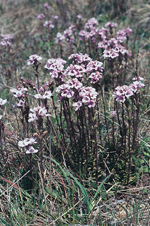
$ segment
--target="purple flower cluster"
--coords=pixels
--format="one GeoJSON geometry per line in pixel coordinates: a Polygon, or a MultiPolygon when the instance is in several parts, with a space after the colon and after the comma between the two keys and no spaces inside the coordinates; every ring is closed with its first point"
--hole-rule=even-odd
{"type": "Polygon", "coordinates": [[[40,20],[41,20],[46,16],[44,14],[40,14],[36,17],[40,20]]]}
{"type": "Polygon", "coordinates": [[[45,9],[50,9],[50,5],[49,7],[48,3],[46,3],[43,5],[45,9]]]}
{"type": "Polygon", "coordinates": [[[132,30],[128,28],[129,29],[125,29],[122,31],[118,31],[117,34],[116,38],[112,38],[107,40],[104,36],[103,39],[103,40],[98,43],[98,48],[102,49],[103,51],[103,57],[105,58],[109,58],[113,59],[120,56],[120,55],[125,56],[125,53],[127,56],[131,56],[131,54],[127,51],[129,50],[126,50],[124,46],[120,44],[125,40],[126,40],[127,35],[129,34],[128,30],[132,31],[132,30]]]}
{"type": "Polygon", "coordinates": [[[44,92],[43,95],[39,93],[34,95],[35,98],[40,99],[49,99],[53,96],[53,92],[52,94],[51,90],[48,90],[44,92]]]}
{"type": "Polygon", "coordinates": [[[72,76],[70,77],[83,78],[84,76],[84,74],[91,73],[89,77],[90,79],[91,77],[91,83],[95,83],[99,81],[99,80],[102,76],[101,77],[101,73],[103,70],[103,66],[102,68],[103,63],[99,61],[95,60],[94,62],[88,55],[88,54],[83,55],[82,53],[78,54],[71,54],[68,59],[71,59],[73,63],[77,63],[80,65],[72,65],[72,64],[65,70],[64,74],[67,75],[72,76]]]}
{"type": "Polygon", "coordinates": [[[135,81],[135,83],[134,81],[132,85],[131,83],[128,87],[127,85],[119,86],[116,87],[113,95],[115,97],[116,101],[124,103],[126,99],[136,94],[140,91],[140,89],[144,87],[145,85],[139,81],[135,81]]]}
{"type": "Polygon", "coordinates": [[[116,37],[119,42],[122,42],[127,39],[127,38],[132,31],[133,30],[129,28],[125,28],[127,29],[120,30],[117,32],[117,36],[116,37]]]}
{"type": "Polygon", "coordinates": [[[53,26],[52,21],[48,20],[49,21],[45,21],[43,25],[45,27],[52,29],[54,28],[54,24],[53,26]]]}
{"type": "Polygon", "coordinates": [[[103,63],[99,61],[96,60],[94,61],[91,60],[87,65],[86,70],[87,73],[89,73],[97,71],[101,71],[102,73],[103,70],[103,66],[102,68],[103,63]]]}
{"type": "Polygon", "coordinates": [[[64,63],[65,65],[66,61],[60,58],[55,59],[53,58],[51,59],[49,59],[46,64],[45,67],[47,69],[50,71],[50,74],[53,79],[58,79],[58,78],[62,81],[64,81],[64,74],[63,76],[62,72],[64,68],[64,63]]]}
{"type": "Polygon", "coordinates": [[[41,57],[36,54],[32,55],[31,55],[27,61],[27,65],[30,65],[37,64],[37,62],[38,62],[43,59],[41,58],[43,57],[41,57]]]}
{"type": "Polygon", "coordinates": [[[86,103],[88,106],[90,108],[95,106],[95,100],[98,94],[95,89],[95,88],[90,87],[86,87],[76,78],[72,79],[69,79],[66,83],[61,85],[57,87],[56,92],[60,93],[61,101],[64,97],[67,98],[73,98],[78,102],[76,102],[72,105],[76,107],[75,111],[76,110],[77,110],[81,107],[83,103],[86,103]]]}
{"type": "Polygon", "coordinates": [[[61,44],[62,42],[65,38],[64,34],[63,36],[59,31],[56,36],[56,41],[54,42],[61,44]]]}
{"type": "Polygon", "coordinates": [[[17,87],[17,89],[13,88],[9,90],[13,93],[13,96],[18,98],[25,97],[26,94],[28,90],[29,89],[22,87],[23,88],[17,87]]]}
{"type": "Polygon", "coordinates": [[[78,53],[80,54],[76,53],[75,54],[71,54],[68,58],[70,61],[70,59],[75,61],[75,62],[79,64],[83,63],[87,63],[93,60],[88,56],[90,55],[86,54],[78,53]]]}
{"type": "MultiPolygon", "coordinates": [[[[95,105],[96,98],[98,94],[95,89],[96,88],[88,87],[84,86],[85,83],[86,85],[89,78],[91,80],[91,84],[94,84],[98,82],[102,78],[102,74],[101,72],[103,71],[102,62],[95,60],[94,62],[87,54],[83,55],[82,53],[79,54],[71,54],[68,59],[72,60],[72,64],[70,64],[64,71],[64,64],[67,62],[59,58],[57,59],[49,59],[46,64],[45,66],[51,73],[52,78],[55,79],[56,85],[57,85],[56,92],[59,93],[59,98],[61,101],[65,98],[71,99],[76,102],[72,105],[76,107],[76,111],[77,110],[83,105],[81,104],[87,104],[89,108],[94,107],[95,105]],[[57,83],[57,79],[63,77],[63,80],[61,80],[61,83],[57,83]],[[75,63],[73,62],[77,63],[79,64],[73,64],[75,63]]],[[[36,94],[34,97],[43,99],[42,98],[44,97],[40,94],[36,94]]],[[[51,97],[52,93],[50,93],[51,97]]]]}
{"type": "Polygon", "coordinates": [[[94,84],[98,82],[102,77],[102,73],[101,73],[97,71],[92,73],[91,73],[89,77],[90,79],[91,77],[91,83],[94,84]]]}
{"type": "Polygon", "coordinates": [[[0,35],[1,37],[0,45],[3,46],[11,46],[12,42],[11,42],[13,38],[13,36],[9,34],[2,34],[0,35]]]}
{"type": "Polygon", "coordinates": [[[86,72],[85,67],[85,65],[81,64],[83,65],[71,65],[73,64],[69,65],[69,68],[68,66],[64,73],[65,75],[78,78],[82,78],[83,77],[83,73],[85,73],[86,72]]]}
{"type": "Polygon", "coordinates": [[[26,154],[31,154],[36,153],[39,151],[36,149],[34,149],[33,144],[38,143],[34,140],[36,139],[32,137],[30,138],[25,138],[23,141],[19,141],[18,144],[19,147],[24,147],[25,149],[26,154]]]}
{"type": "Polygon", "coordinates": [[[46,107],[42,106],[37,106],[39,107],[36,107],[32,109],[30,109],[31,113],[29,113],[29,121],[28,119],[29,122],[39,120],[39,118],[42,118],[46,116],[50,116],[50,114],[47,114],[47,110],[46,107]]]}
{"type": "Polygon", "coordinates": [[[75,37],[74,39],[74,34],[76,34],[76,29],[75,25],[71,25],[69,28],[64,31],[64,36],[67,42],[70,43],[74,43],[75,37]]]}
{"type": "Polygon", "coordinates": [[[85,24],[84,28],[88,30],[89,29],[93,29],[97,24],[98,26],[98,22],[97,19],[93,17],[94,18],[90,18],[85,24]]]}
{"type": "Polygon", "coordinates": [[[105,25],[105,27],[112,27],[110,28],[114,27],[117,27],[117,24],[113,22],[107,22],[105,25]]]}

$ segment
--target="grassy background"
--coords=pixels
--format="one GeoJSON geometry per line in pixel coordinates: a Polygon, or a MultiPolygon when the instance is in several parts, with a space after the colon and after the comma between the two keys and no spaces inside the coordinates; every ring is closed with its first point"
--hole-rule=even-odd
{"type": "MultiPolygon", "coordinates": [[[[0,97],[9,100],[9,107],[5,116],[5,129],[7,148],[9,154],[7,160],[9,164],[2,160],[0,176],[0,225],[16,225],[94,225],[149,225],[149,190],[150,186],[149,173],[150,146],[149,111],[150,102],[149,98],[150,74],[149,59],[150,61],[149,50],[150,46],[149,31],[149,12],[150,6],[149,1],[132,1],[106,0],[104,1],[92,0],[72,1],[74,0],[63,1],[64,11],[56,1],[48,1],[50,8],[49,12],[51,19],[53,15],[59,15],[57,29],[54,29],[50,42],[48,39],[48,33],[43,27],[43,22],[37,20],[38,13],[45,13],[43,5],[46,1],[38,0],[31,0],[13,1],[8,0],[4,1],[0,1],[0,9],[1,17],[0,22],[1,34],[11,33],[14,38],[12,48],[5,51],[1,48],[0,77],[0,97]],[[29,164],[29,158],[22,154],[18,148],[17,143],[22,133],[20,118],[17,112],[13,107],[15,103],[9,89],[16,86],[20,81],[20,77],[27,79],[31,79],[33,75],[32,69],[27,67],[26,62],[30,55],[35,53],[43,57],[43,62],[52,57],[56,58],[60,56],[58,47],[54,42],[57,31],[63,32],[67,28],[75,21],[78,14],[82,14],[82,21],[79,28],[83,28],[84,23],[91,17],[96,17],[101,27],[109,20],[118,23],[118,28],[122,29],[129,26],[133,31],[129,44],[129,48],[132,53],[132,56],[129,62],[129,77],[135,73],[136,69],[136,62],[138,62],[138,74],[144,78],[145,88],[141,104],[140,127],[137,139],[140,146],[138,158],[136,159],[138,167],[128,186],[124,185],[117,177],[118,175],[112,176],[114,171],[110,172],[108,168],[109,175],[104,175],[98,183],[92,178],[87,179],[82,175],[77,175],[70,168],[59,162],[54,156],[43,155],[43,171],[42,173],[39,165],[32,169],[29,164]],[[35,182],[35,188],[33,192],[29,191],[31,186],[33,175],[35,182]]],[[[52,141],[55,147],[61,150],[62,143],[59,138],[57,129],[53,120],[51,123],[53,127],[52,136],[52,141]]],[[[41,69],[41,83],[43,84],[48,76],[47,72],[41,69]]],[[[64,59],[68,56],[66,43],[64,45],[64,59]]],[[[48,138],[44,138],[46,143],[48,138]]]]}

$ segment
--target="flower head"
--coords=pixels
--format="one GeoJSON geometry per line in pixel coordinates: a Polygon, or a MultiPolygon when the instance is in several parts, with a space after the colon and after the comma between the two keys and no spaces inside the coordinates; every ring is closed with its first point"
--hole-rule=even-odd
{"type": "Polygon", "coordinates": [[[43,6],[45,7],[43,8],[49,9],[51,7],[47,4],[49,3],[45,3],[43,6]]]}
{"type": "Polygon", "coordinates": [[[36,17],[40,20],[41,20],[46,16],[44,14],[40,14],[36,17]]]}
{"type": "Polygon", "coordinates": [[[36,148],[35,150],[33,146],[29,146],[28,149],[26,149],[25,148],[26,154],[31,154],[39,152],[38,151],[36,148]]]}
{"type": "Polygon", "coordinates": [[[55,27],[54,26],[50,20],[46,21],[45,22],[43,25],[45,27],[47,27],[51,29],[55,27]]]}
{"type": "Polygon", "coordinates": [[[105,27],[117,27],[117,24],[113,22],[107,22],[105,25],[105,27]]]}
{"type": "Polygon", "coordinates": [[[19,147],[25,147],[25,151],[27,155],[28,154],[33,153],[31,154],[36,153],[38,152],[38,150],[33,148],[35,147],[31,146],[36,143],[37,143],[35,138],[31,137],[32,138],[26,138],[22,141],[19,141],[18,144],[19,147]]]}
{"type": "Polygon", "coordinates": [[[36,54],[32,55],[31,55],[27,61],[27,65],[30,65],[35,64],[41,60],[42,60],[42,57],[41,57],[36,54]]]}
{"type": "Polygon", "coordinates": [[[75,110],[76,112],[82,105],[82,101],[80,101],[73,103],[73,106],[76,107],[75,110]]]}
{"type": "Polygon", "coordinates": [[[42,106],[37,106],[39,107],[36,107],[32,109],[30,109],[31,113],[29,113],[29,121],[28,119],[29,122],[34,121],[36,121],[40,118],[42,118],[46,116],[50,116],[50,114],[47,114],[47,110],[46,107],[42,106]]]}
{"type": "Polygon", "coordinates": [[[35,143],[37,143],[35,139],[36,138],[30,137],[32,138],[26,138],[22,141],[19,141],[18,144],[19,147],[25,147],[30,146],[35,143]]]}
{"type": "Polygon", "coordinates": [[[127,98],[128,98],[133,95],[134,95],[133,91],[131,87],[132,86],[122,85],[124,86],[119,86],[115,88],[114,95],[112,95],[116,98],[116,102],[117,101],[124,103],[126,99],[127,98]]]}
{"type": "Polygon", "coordinates": [[[25,96],[28,90],[28,89],[23,87],[21,88],[18,87],[17,89],[13,88],[9,90],[13,93],[14,97],[20,98],[25,96]]]}
{"type": "Polygon", "coordinates": [[[52,17],[56,20],[58,20],[59,17],[56,15],[55,15],[52,17]]]}

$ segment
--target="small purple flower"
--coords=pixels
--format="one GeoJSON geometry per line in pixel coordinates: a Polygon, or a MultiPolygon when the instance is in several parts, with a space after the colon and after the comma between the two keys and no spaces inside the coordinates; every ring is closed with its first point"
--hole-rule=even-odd
{"type": "Polygon", "coordinates": [[[128,28],[127,29],[119,30],[117,33],[117,40],[120,42],[122,42],[127,39],[127,35],[128,37],[131,31],[132,33],[132,29],[128,28]]]}
{"type": "Polygon", "coordinates": [[[9,90],[13,93],[14,97],[21,98],[19,97],[24,97],[26,94],[28,90],[28,89],[23,87],[21,88],[16,89],[14,88],[13,88],[9,90]]]}
{"type": "Polygon", "coordinates": [[[19,147],[26,147],[31,145],[35,143],[37,143],[35,139],[36,138],[30,137],[32,138],[26,138],[22,141],[19,141],[18,144],[19,147]]]}
{"type": "Polygon", "coordinates": [[[134,95],[133,90],[131,86],[123,85],[124,86],[119,86],[115,88],[116,92],[115,90],[113,96],[115,97],[116,101],[118,101],[124,103],[127,97],[128,99],[129,97],[134,95]]]}
{"type": "Polygon", "coordinates": [[[49,27],[47,28],[53,29],[54,27],[54,26],[50,20],[46,21],[45,22],[43,25],[45,27],[49,27]]]}
{"type": "Polygon", "coordinates": [[[4,100],[0,98],[0,106],[1,106],[7,103],[7,99],[4,100]]]}
{"type": "Polygon", "coordinates": [[[49,90],[45,91],[45,93],[43,95],[43,99],[49,99],[53,96],[53,92],[52,94],[51,90],[49,90]]]}
{"type": "Polygon", "coordinates": [[[35,150],[33,146],[29,146],[28,149],[25,149],[27,155],[28,154],[33,154],[38,152],[38,150],[36,148],[35,150]]]}
{"type": "Polygon", "coordinates": [[[52,17],[56,20],[58,20],[59,17],[56,15],[55,15],[52,17]]]}
{"type": "Polygon", "coordinates": [[[79,77],[83,77],[82,73],[86,72],[85,71],[85,66],[83,65],[72,65],[72,64],[65,70],[64,74],[68,76],[79,78],[79,77]]]}
{"type": "Polygon", "coordinates": [[[43,106],[40,106],[36,107],[32,109],[30,109],[31,113],[29,113],[29,118],[28,122],[35,121],[39,119],[40,118],[42,118],[46,116],[50,116],[50,114],[47,114],[47,109],[43,106]]]}
{"type": "Polygon", "coordinates": [[[56,36],[56,41],[54,42],[58,43],[62,43],[60,42],[66,38],[64,37],[66,36],[62,35],[59,31],[56,36]]]}
{"type": "Polygon", "coordinates": [[[106,49],[107,48],[107,44],[106,46],[103,42],[99,42],[97,47],[102,49],[106,49]]]}
{"type": "Polygon", "coordinates": [[[137,77],[132,78],[133,81],[140,81],[144,80],[144,78],[139,76],[137,77]]]}
{"type": "Polygon", "coordinates": [[[64,65],[66,62],[66,61],[60,58],[55,59],[53,58],[51,59],[49,59],[44,67],[51,71],[52,72],[53,71],[62,72],[63,68],[64,70],[64,65]]]}
{"type": "Polygon", "coordinates": [[[47,90],[47,92],[46,90],[42,96],[40,93],[34,95],[35,98],[38,99],[49,99],[53,96],[53,92],[52,94],[51,90],[47,90]]]}
{"type": "Polygon", "coordinates": [[[110,49],[106,50],[105,48],[103,55],[104,58],[112,58],[113,59],[119,56],[119,53],[116,53],[118,52],[114,49],[110,49]]]}
{"type": "Polygon", "coordinates": [[[46,16],[44,14],[40,14],[36,17],[40,20],[41,20],[46,16]]]}
{"type": "Polygon", "coordinates": [[[91,101],[87,102],[89,108],[94,107],[95,107],[95,101],[93,100],[89,100],[91,101]]]}
{"type": "Polygon", "coordinates": [[[74,95],[74,91],[70,89],[71,90],[63,90],[61,94],[62,97],[72,98],[74,95]]]}
{"type": "Polygon", "coordinates": [[[116,111],[112,111],[110,112],[112,117],[115,117],[116,115],[116,111]]]}
{"type": "Polygon", "coordinates": [[[105,27],[117,27],[117,24],[113,22],[107,22],[105,25],[105,27]]]}
{"type": "Polygon", "coordinates": [[[88,54],[84,54],[84,55],[81,53],[77,54],[76,52],[75,54],[71,54],[68,58],[69,59],[75,60],[76,62],[80,64],[81,63],[87,63],[93,60],[89,57],[89,55],[88,54]]]}
{"type": "Polygon", "coordinates": [[[138,81],[133,82],[134,86],[135,84],[136,86],[138,90],[138,91],[145,86],[142,82],[138,81]]]}
{"type": "Polygon", "coordinates": [[[25,101],[23,101],[20,99],[18,103],[18,105],[17,103],[15,107],[23,107],[25,103],[25,101]]]}
{"type": "Polygon", "coordinates": [[[95,84],[96,83],[100,80],[101,77],[102,79],[102,76],[100,72],[97,71],[93,73],[88,77],[91,78],[91,83],[95,84]]]}
{"type": "Polygon", "coordinates": [[[90,101],[90,97],[88,95],[84,95],[82,98],[82,102],[85,103],[91,102],[90,101]]]}
{"type": "Polygon", "coordinates": [[[2,39],[5,40],[9,40],[13,39],[13,36],[9,34],[1,34],[2,39]]]}
{"type": "Polygon", "coordinates": [[[45,3],[43,6],[45,7],[43,8],[50,9],[50,5],[49,7],[48,3],[45,3]]]}
{"type": "Polygon", "coordinates": [[[125,96],[118,96],[116,99],[116,101],[124,103],[125,101],[125,96]]]}
{"type": "Polygon", "coordinates": [[[82,18],[82,15],[80,14],[76,16],[79,20],[80,19],[82,18]]]}
{"type": "Polygon", "coordinates": [[[83,30],[82,29],[79,33],[80,38],[78,39],[83,40],[88,40],[91,36],[90,32],[83,30]]]}
{"type": "Polygon", "coordinates": [[[76,102],[72,105],[75,107],[76,107],[75,110],[76,111],[82,106],[82,102],[80,101],[76,102]]]}
{"type": "Polygon", "coordinates": [[[39,93],[37,94],[36,94],[33,96],[37,99],[43,99],[43,96],[39,93]]]}
{"type": "Polygon", "coordinates": [[[91,29],[95,26],[98,25],[98,22],[96,18],[94,17],[95,18],[90,18],[86,23],[84,27],[86,28],[84,29],[91,29]]]}
{"type": "Polygon", "coordinates": [[[72,79],[69,79],[66,83],[70,88],[74,88],[78,90],[79,89],[84,85],[80,82],[78,82],[80,81],[76,78],[72,79]]]}
{"type": "Polygon", "coordinates": [[[11,46],[12,43],[9,41],[4,41],[3,39],[0,43],[0,45],[5,46],[11,46]]]}
{"type": "Polygon", "coordinates": [[[29,113],[29,118],[28,122],[30,122],[38,120],[38,118],[36,114],[37,113],[29,113]]]}
{"type": "Polygon", "coordinates": [[[36,54],[32,55],[31,55],[27,61],[27,65],[30,65],[35,64],[41,60],[42,60],[42,57],[41,57],[36,54]]]}
{"type": "Polygon", "coordinates": [[[90,61],[87,66],[86,71],[88,73],[96,71],[103,71],[103,66],[102,68],[103,63],[99,61],[95,60],[96,61],[90,61]]]}

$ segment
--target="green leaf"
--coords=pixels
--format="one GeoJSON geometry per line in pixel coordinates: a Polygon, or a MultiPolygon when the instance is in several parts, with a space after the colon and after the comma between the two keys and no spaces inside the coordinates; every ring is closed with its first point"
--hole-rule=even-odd
{"type": "Polygon", "coordinates": [[[101,190],[103,185],[106,181],[111,175],[108,175],[99,186],[93,198],[92,203],[96,198],[98,194],[99,194],[101,190]]]}

